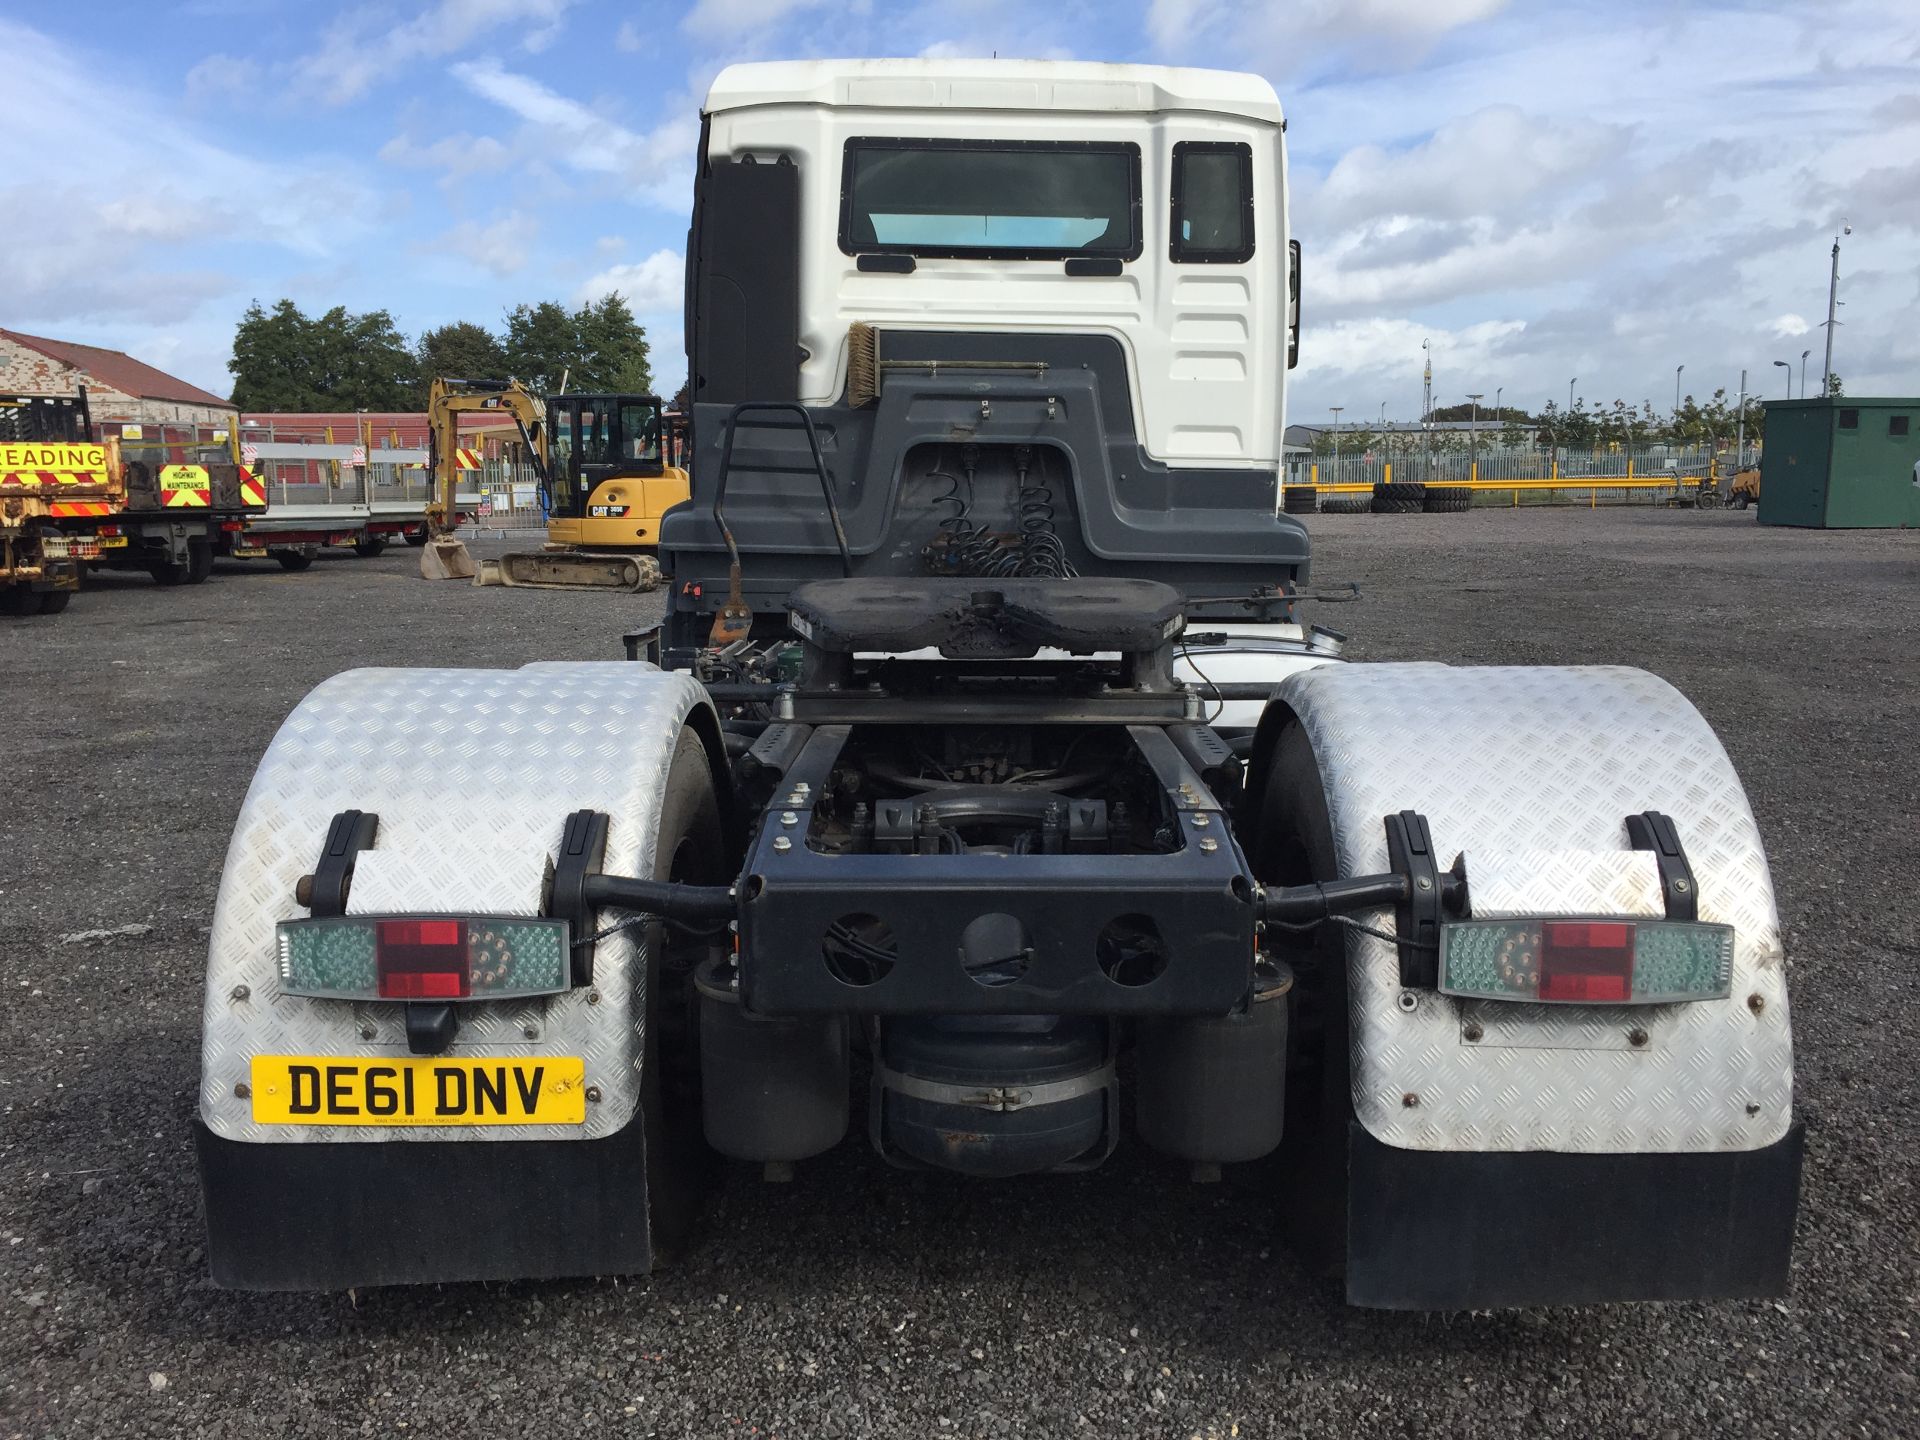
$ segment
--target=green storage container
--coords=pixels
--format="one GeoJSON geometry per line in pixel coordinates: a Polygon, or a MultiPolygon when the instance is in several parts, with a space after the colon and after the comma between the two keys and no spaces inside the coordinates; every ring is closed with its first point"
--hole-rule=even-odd
{"type": "Polygon", "coordinates": [[[1859,398],[1843,397],[1767,402],[1758,518],[1761,524],[1823,528],[1920,528],[1920,398],[1859,398]]]}

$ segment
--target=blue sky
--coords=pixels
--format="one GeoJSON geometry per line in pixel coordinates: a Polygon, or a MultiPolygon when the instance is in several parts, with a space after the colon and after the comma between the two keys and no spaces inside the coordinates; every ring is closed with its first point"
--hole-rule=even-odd
{"type": "Polygon", "coordinates": [[[9,159],[0,170],[0,325],[122,348],[224,394],[232,326],[250,299],[389,309],[407,335],[458,318],[490,323],[526,299],[582,300],[618,287],[650,327],[662,388],[680,379],[679,292],[698,104],[709,79],[730,60],[821,55],[1000,54],[1258,69],[1273,81],[1289,114],[1296,232],[1306,246],[1306,329],[1290,419],[1417,414],[1421,339],[1432,340],[1438,404],[1478,390],[1531,408],[1568,393],[1670,406],[1677,364],[1689,393],[1738,385],[1782,395],[1777,359],[1807,360],[1811,389],[1821,364],[1829,244],[1848,218],[1835,365],[1853,393],[1920,393],[1920,4],[1912,0],[1732,0],[1718,5],[1609,0],[1144,0],[1107,5],[1081,0],[709,0],[669,5],[600,0],[229,0],[61,5],[0,0],[0,129],[9,159]]]}

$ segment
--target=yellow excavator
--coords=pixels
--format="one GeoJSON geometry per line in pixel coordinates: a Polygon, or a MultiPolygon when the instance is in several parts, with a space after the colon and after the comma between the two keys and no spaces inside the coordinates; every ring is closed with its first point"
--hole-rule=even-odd
{"type": "Polygon", "coordinates": [[[517,382],[436,378],[429,389],[428,414],[434,492],[427,511],[430,540],[422,552],[421,570],[426,579],[473,579],[475,583],[570,588],[655,589],[662,576],[655,556],[662,514],[689,496],[688,473],[677,464],[658,396],[634,394],[564,394],[543,401],[517,382]],[[541,551],[500,556],[477,565],[456,532],[458,416],[478,412],[510,416],[536,470],[548,516],[546,545],[541,551]]]}

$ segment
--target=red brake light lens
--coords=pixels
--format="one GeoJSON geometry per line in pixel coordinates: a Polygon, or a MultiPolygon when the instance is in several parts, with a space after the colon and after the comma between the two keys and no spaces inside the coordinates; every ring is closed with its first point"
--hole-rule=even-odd
{"type": "Polygon", "coordinates": [[[1538,998],[1544,1001],[1595,1003],[1625,1003],[1631,996],[1634,959],[1634,929],[1631,923],[1548,922],[1542,926],[1538,998]]]}
{"type": "Polygon", "coordinates": [[[395,920],[379,922],[376,929],[375,954],[378,993],[382,998],[411,1000],[467,998],[471,987],[467,925],[462,919],[439,920],[395,920]]]}
{"type": "Polygon", "coordinates": [[[1662,1004],[1729,997],[1735,933],[1724,924],[1646,919],[1516,917],[1451,921],[1440,926],[1439,989],[1445,994],[1495,1000],[1579,1004],[1662,1004]]]}

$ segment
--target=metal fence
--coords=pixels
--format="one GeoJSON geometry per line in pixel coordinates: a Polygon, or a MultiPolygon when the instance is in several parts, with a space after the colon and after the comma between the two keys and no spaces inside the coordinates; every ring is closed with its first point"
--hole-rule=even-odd
{"type": "Polygon", "coordinates": [[[1288,458],[1283,483],[1361,492],[1383,482],[1471,484],[1482,491],[1513,483],[1513,503],[1658,503],[1683,491],[1691,493],[1705,477],[1729,474],[1742,466],[1732,450],[1716,451],[1709,446],[1614,446],[1580,450],[1526,446],[1434,450],[1430,455],[1417,448],[1288,458]]]}

